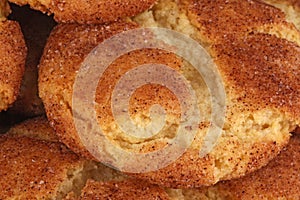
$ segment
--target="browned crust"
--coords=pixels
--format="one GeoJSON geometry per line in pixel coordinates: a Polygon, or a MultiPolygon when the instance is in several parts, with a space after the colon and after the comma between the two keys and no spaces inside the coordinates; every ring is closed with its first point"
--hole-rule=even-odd
{"type": "Polygon", "coordinates": [[[299,135],[295,135],[291,140],[288,146],[281,152],[279,156],[272,161],[265,167],[249,175],[240,179],[223,182],[220,183],[210,190],[222,197],[222,199],[227,199],[229,198],[233,200],[243,199],[247,200],[261,198],[272,199],[276,199],[280,198],[285,199],[299,199],[299,193],[300,183],[299,179],[300,167],[300,139],[299,135]]]}
{"type": "Polygon", "coordinates": [[[294,43],[268,34],[254,34],[238,39],[237,38],[224,40],[222,43],[213,45],[212,50],[215,61],[218,66],[226,85],[231,88],[230,90],[236,92],[236,97],[239,102],[244,103],[250,108],[259,109],[271,107],[289,115],[293,120],[300,121],[300,70],[300,47],[294,43]]]}
{"type": "Polygon", "coordinates": [[[96,199],[103,200],[107,199],[122,200],[132,199],[141,200],[147,199],[152,200],[158,200],[156,199],[164,200],[168,200],[169,198],[166,192],[161,188],[157,186],[146,183],[142,181],[134,180],[116,181],[102,182],[98,182],[89,180],[83,190],[79,199],[79,200],[90,199],[96,199]]]}
{"type": "Polygon", "coordinates": [[[25,66],[25,62],[27,50],[23,36],[20,27],[18,23],[13,21],[5,21],[0,23],[0,83],[0,110],[6,110],[16,99],[18,94],[24,71],[25,66]]]}
{"type": "MultiPolygon", "coordinates": [[[[287,114],[299,123],[300,118],[299,90],[300,49],[299,44],[300,33],[292,25],[287,23],[285,18],[285,14],[279,9],[256,0],[245,1],[235,0],[223,1],[225,0],[210,1],[182,0],[180,5],[182,9],[186,9],[188,17],[201,34],[201,39],[210,45],[209,50],[216,62],[225,84],[229,87],[231,91],[236,91],[237,100],[242,103],[246,103],[250,107],[255,103],[260,108],[272,106],[274,108],[279,109],[287,114]],[[287,36],[289,31],[294,34],[294,38],[287,36]]],[[[254,105],[254,110],[258,108],[254,105]]]]}
{"type": "Polygon", "coordinates": [[[57,194],[59,187],[64,180],[68,178],[67,175],[68,170],[73,169],[81,166],[82,160],[76,155],[67,149],[61,143],[51,143],[24,137],[19,137],[1,136],[0,141],[1,145],[0,152],[0,168],[1,182],[0,187],[1,191],[0,196],[1,199],[42,199],[55,198],[57,194]]]}
{"type": "Polygon", "coordinates": [[[94,24],[105,23],[115,21],[119,19],[136,15],[150,8],[154,4],[156,0],[133,0],[129,1],[119,0],[111,0],[113,1],[103,0],[84,1],[64,0],[35,1],[27,0],[10,0],[10,1],[19,5],[24,5],[28,4],[35,9],[41,10],[42,12],[46,12],[49,14],[54,14],[54,19],[59,22],[69,23],[74,22],[85,24],[94,24]]]}

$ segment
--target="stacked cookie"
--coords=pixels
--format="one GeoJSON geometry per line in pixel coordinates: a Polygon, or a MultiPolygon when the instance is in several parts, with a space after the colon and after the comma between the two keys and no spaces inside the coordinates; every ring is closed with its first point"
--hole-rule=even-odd
{"type": "MultiPolygon", "coordinates": [[[[39,53],[27,67],[38,65],[38,81],[34,75],[25,76],[25,91],[31,90],[30,96],[35,95],[37,82],[40,99],[35,97],[26,102],[20,96],[18,104],[8,110],[15,116],[22,112],[22,105],[29,108],[23,116],[32,117],[43,113],[43,109],[39,109],[42,101],[48,118],[37,118],[13,127],[1,139],[1,149],[3,169],[2,199],[223,199],[272,199],[276,198],[295,199],[299,198],[298,190],[300,182],[297,144],[299,139],[296,135],[291,138],[291,134],[300,123],[300,55],[299,8],[297,2],[290,2],[234,0],[225,1],[187,0],[183,1],[167,0],[149,1],[128,2],[120,1],[75,2],[69,1],[11,1],[20,5],[28,4],[33,8],[53,15],[56,22],[40,23],[40,45],[28,50],[33,51],[43,48],[43,53],[38,63],[39,53]],[[200,68],[193,65],[203,59],[207,59],[200,68]],[[293,183],[288,190],[281,186],[286,183],[293,183]],[[175,34],[177,44],[172,43],[175,34]],[[14,164],[23,162],[23,167],[14,164]],[[291,165],[288,172],[283,169],[291,165]],[[160,109],[152,111],[159,104],[160,109]],[[48,38],[44,47],[43,40],[48,38]]],[[[27,44],[34,44],[35,39],[30,39],[27,44]]],[[[14,7],[16,12],[21,12],[20,8],[14,7]]]]}

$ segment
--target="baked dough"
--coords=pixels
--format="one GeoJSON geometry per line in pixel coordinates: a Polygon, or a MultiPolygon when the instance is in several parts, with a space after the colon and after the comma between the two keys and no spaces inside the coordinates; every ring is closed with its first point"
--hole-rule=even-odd
{"type": "MultiPolygon", "coordinates": [[[[160,26],[170,28],[187,34],[205,46],[216,64],[221,75],[226,92],[227,111],[223,133],[213,151],[204,157],[199,157],[199,152],[206,133],[210,126],[209,93],[199,74],[185,61],[173,54],[161,50],[153,49],[137,50],[124,55],[115,60],[100,79],[95,98],[98,121],[106,136],[113,144],[127,150],[137,153],[144,153],[159,149],[167,144],[176,132],[173,128],[178,126],[180,113],[180,107],[174,95],[161,86],[153,85],[147,85],[136,91],[132,98],[129,111],[132,118],[139,124],[144,125],[145,121],[149,121],[149,106],[159,104],[165,108],[168,115],[167,125],[161,132],[151,139],[139,139],[129,136],[122,132],[115,122],[111,110],[111,93],[119,78],[134,66],[149,63],[160,63],[168,65],[185,76],[195,90],[198,98],[202,100],[198,106],[204,113],[204,119],[191,146],[178,160],[164,168],[154,172],[131,174],[130,175],[147,180],[153,183],[174,188],[184,187],[188,188],[214,184],[218,181],[241,177],[262,167],[275,157],[288,142],[291,133],[300,122],[299,63],[300,50],[299,33],[294,26],[287,22],[283,13],[278,9],[257,1],[226,0],[210,1],[185,1],[181,2],[166,0],[159,2],[150,10],[132,19],[142,26],[160,26]]],[[[74,151],[90,159],[95,159],[89,153],[79,139],[74,123],[72,105],[73,86],[76,75],[84,59],[92,49],[105,39],[119,32],[137,27],[131,23],[117,22],[109,25],[78,25],[72,24],[58,25],[51,34],[41,59],[39,75],[39,92],[45,106],[47,116],[57,133],[61,141],[74,151]]],[[[134,169],[136,163],[127,164],[134,169]]],[[[84,119],[88,125],[90,119],[84,119]]]]}
{"type": "Polygon", "coordinates": [[[92,1],[82,0],[77,1],[71,0],[10,0],[10,2],[20,5],[25,5],[29,4],[33,9],[39,10],[45,13],[54,14],[54,19],[59,22],[70,23],[70,22],[85,23],[91,24],[92,23],[105,23],[115,21],[120,18],[123,18],[136,15],[136,14],[140,13],[149,8],[154,4],[155,0],[103,0],[96,0],[92,1]]]}
{"type": "Polygon", "coordinates": [[[273,160],[265,167],[255,172],[240,179],[221,182],[212,187],[192,190],[174,191],[169,191],[170,196],[177,195],[183,195],[185,199],[201,199],[206,200],[213,199],[224,200],[229,199],[236,200],[243,199],[247,200],[254,199],[298,199],[299,195],[300,181],[299,182],[300,164],[300,139],[299,135],[294,135],[288,145],[280,154],[280,155],[273,160]]]}

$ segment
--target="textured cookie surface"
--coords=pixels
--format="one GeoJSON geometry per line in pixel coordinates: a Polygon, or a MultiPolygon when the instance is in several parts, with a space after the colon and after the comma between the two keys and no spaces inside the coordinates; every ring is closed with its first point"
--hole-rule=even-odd
{"type": "MultiPolygon", "coordinates": [[[[137,50],[118,57],[107,69],[99,80],[95,100],[95,106],[98,122],[109,140],[115,145],[133,153],[145,153],[157,150],[167,145],[175,135],[180,122],[180,105],[174,94],[162,86],[154,84],[147,84],[135,91],[130,100],[128,111],[134,122],[144,127],[150,120],[149,111],[152,105],[159,104],[167,111],[166,125],[156,136],[145,139],[132,137],[123,132],[116,122],[111,110],[112,92],[121,77],[136,66],[148,63],[159,63],[164,64],[185,76],[195,91],[199,99],[198,106],[204,116],[192,145],[180,158],[164,168],[153,172],[130,175],[149,180],[150,182],[170,187],[198,187],[202,185],[211,185],[219,181],[240,177],[262,167],[275,157],[288,142],[290,134],[300,122],[299,89],[299,34],[296,29],[285,21],[284,14],[278,9],[256,1],[188,1],[177,2],[168,0],[158,2],[153,8],[133,19],[141,25],[162,26],[186,33],[204,45],[214,60],[221,75],[226,92],[226,102],[227,110],[222,135],[213,151],[204,157],[199,157],[199,152],[206,133],[210,126],[210,97],[208,89],[197,71],[185,61],[171,53],[155,49],[137,50]],[[286,35],[285,28],[293,35],[286,35]],[[215,12],[215,7],[221,11],[215,12]]],[[[73,85],[81,63],[90,51],[106,38],[123,30],[136,27],[135,25],[115,23],[108,26],[60,25],[55,28],[49,39],[40,64],[39,90],[46,108],[47,115],[62,141],[74,151],[87,157],[91,157],[79,139],[76,130],[72,113],[72,103],[73,85]]],[[[90,124],[90,119],[80,118],[90,124]]],[[[132,169],[138,163],[130,163],[132,169]]]]}
{"type": "Polygon", "coordinates": [[[19,5],[24,5],[29,4],[33,8],[49,14],[54,14],[54,18],[59,22],[73,22],[94,24],[97,23],[104,23],[114,21],[118,19],[126,17],[133,16],[149,8],[154,4],[155,0],[132,0],[134,1],[114,0],[111,1],[105,0],[81,1],[73,0],[14,0],[9,1],[15,3],[19,5]]]}
{"type": "MultiPolygon", "coordinates": [[[[213,187],[193,190],[176,191],[180,194],[184,196],[184,199],[200,199],[221,200],[230,199],[234,200],[243,199],[247,200],[254,199],[299,199],[300,179],[299,180],[300,165],[299,159],[300,155],[300,138],[298,134],[292,137],[290,142],[286,148],[273,160],[265,167],[255,172],[240,179],[221,182],[214,186],[213,187]]],[[[174,191],[170,192],[170,195],[176,192],[174,191]]]]}
{"type": "Polygon", "coordinates": [[[16,100],[18,95],[23,75],[25,66],[25,62],[27,50],[23,36],[20,27],[18,23],[13,21],[7,20],[0,22],[0,111],[5,110],[16,100]]]}

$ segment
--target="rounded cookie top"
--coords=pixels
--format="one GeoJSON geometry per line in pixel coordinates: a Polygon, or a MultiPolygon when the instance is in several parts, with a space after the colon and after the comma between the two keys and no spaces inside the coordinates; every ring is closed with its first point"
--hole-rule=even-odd
{"type": "Polygon", "coordinates": [[[12,0],[10,1],[19,5],[24,5],[28,4],[35,9],[52,14],[54,14],[54,19],[59,22],[67,23],[74,22],[88,24],[94,24],[105,23],[115,21],[119,19],[136,15],[146,10],[152,6],[155,2],[155,0],[132,0],[134,1],[114,0],[110,1],[106,0],[82,1],[72,0],[63,1],[59,0],[40,0],[42,1],[34,0],[12,0]]]}

